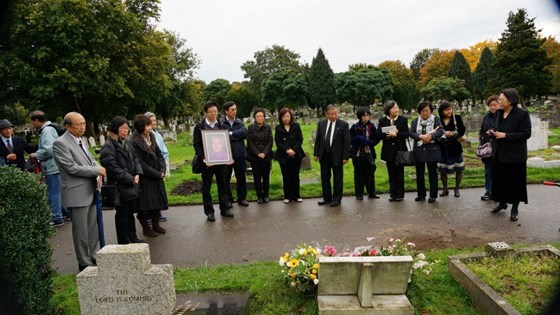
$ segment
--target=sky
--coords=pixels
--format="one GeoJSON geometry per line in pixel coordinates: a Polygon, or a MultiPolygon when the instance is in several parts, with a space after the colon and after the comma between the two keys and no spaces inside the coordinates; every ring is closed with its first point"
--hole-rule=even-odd
{"type": "Polygon", "coordinates": [[[347,71],[349,65],[357,63],[378,64],[387,60],[399,60],[408,66],[417,52],[425,48],[454,49],[467,48],[483,40],[498,40],[505,29],[509,12],[522,8],[527,9],[528,16],[535,19],[536,26],[544,36],[553,35],[560,41],[560,12],[554,0],[470,0],[466,1],[448,0],[344,0],[245,0],[241,1],[215,0],[188,1],[184,0],[161,0],[161,15],[158,28],[174,31],[186,41],[186,46],[192,48],[201,60],[201,64],[194,75],[207,82],[220,78],[231,82],[245,80],[240,65],[249,60],[254,60],[254,53],[277,44],[301,55],[300,62],[310,64],[321,47],[334,73],[347,71]]]}

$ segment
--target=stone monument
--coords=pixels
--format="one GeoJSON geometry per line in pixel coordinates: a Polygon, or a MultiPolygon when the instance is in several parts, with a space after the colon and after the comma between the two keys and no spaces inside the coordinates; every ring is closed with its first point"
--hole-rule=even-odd
{"type": "Polygon", "coordinates": [[[176,304],[176,298],[172,266],[171,264],[151,265],[149,250],[149,244],[131,244],[127,245],[108,245],[102,248],[97,254],[97,267],[88,267],[76,276],[81,315],[97,315],[110,314],[114,315],[137,314],[155,315],[156,314],[167,315],[171,314],[176,304]]]}

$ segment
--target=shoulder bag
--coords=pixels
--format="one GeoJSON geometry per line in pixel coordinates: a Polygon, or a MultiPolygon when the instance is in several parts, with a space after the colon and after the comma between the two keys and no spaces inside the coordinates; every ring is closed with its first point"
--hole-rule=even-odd
{"type": "MultiPolygon", "coordinates": [[[[410,151],[399,150],[397,153],[395,160],[395,164],[398,166],[414,166],[417,164],[414,151],[412,147],[412,150],[410,151]]],[[[408,138],[407,141],[408,143],[408,138]]]]}
{"type": "Polygon", "coordinates": [[[476,153],[477,157],[482,158],[488,158],[492,157],[493,151],[492,145],[492,141],[490,141],[478,146],[477,145],[476,153]]]}
{"type": "Polygon", "coordinates": [[[192,173],[195,174],[200,174],[203,172],[204,168],[204,163],[201,157],[197,155],[194,155],[192,162],[192,173]]]}
{"type": "Polygon", "coordinates": [[[101,188],[101,202],[103,207],[108,208],[113,208],[121,205],[120,194],[120,193],[116,185],[116,183],[110,183],[104,182],[101,188]]]}

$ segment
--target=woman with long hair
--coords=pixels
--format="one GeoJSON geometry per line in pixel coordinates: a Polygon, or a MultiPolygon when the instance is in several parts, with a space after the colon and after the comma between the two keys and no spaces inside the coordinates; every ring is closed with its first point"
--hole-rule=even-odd
{"type": "Polygon", "coordinates": [[[438,111],[439,117],[443,127],[444,134],[438,141],[441,152],[441,157],[437,164],[443,187],[439,197],[449,196],[448,185],[448,174],[455,174],[455,180],[454,197],[460,197],[459,189],[462,178],[462,174],[464,170],[465,166],[462,153],[463,151],[462,146],[458,139],[464,135],[466,130],[465,126],[462,121],[461,116],[454,114],[452,105],[448,101],[444,101],[439,104],[438,111]]]}

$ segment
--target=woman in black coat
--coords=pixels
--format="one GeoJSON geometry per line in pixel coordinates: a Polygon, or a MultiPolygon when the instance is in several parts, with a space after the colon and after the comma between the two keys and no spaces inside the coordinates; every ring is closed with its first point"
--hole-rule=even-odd
{"type": "Polygon", "coordinates": [[[379,119],[378,128],[379,138],[382,139],[381,158],[386,164],[389,179],[390,191],[390,196],[389,201],[403,201],[405,192],[404,183],[404,166],[398,166],[394,163],[398,151],[408,151],[405,140],[409,138],[408,122],[406,118],[399,115],[400,111],[398,104],[392,100],[385,103],[383,108],[385,117],[379,119]],[[387,132],[382,132],[384,127],[387,132]]]}
{"type": "Polygon", "coordinates": [[[282,173],[284,196],[284,203],[286,204],[292,201],[302,202],[303,200],[300,195],[300,180],[299,176],[302,160],[305,154],[302,148],[303,138],[302,132],[299,124],[294,122],[294,116],[290,109],[284,108],[279,111],[279,117],[280,124],[275,127],[275,141],[277,148],[275,159],[279,162],[282,173]]]}
{"type": "Polygon", "coordinates": [[[376,127],[370,120],[371,112],[366,107],[358,109],[357,114],[358,122],[352,125],[350,129],[351,144],[350,155],[352,159],[354,171],[354,183],[355,195],[358,200],[363,200],[364,185],[367,191],[369,199],[378,199],[375,189],[375,172],[376,168],[375,161],[376,157],[375,146],[379,143],[379,139],[376,127]]]}
{"type": "Polygon", "coordinates": [[[439,118],[433,115],[433,108],[431,102],[427,101],[423,101],[418,105],[417,110],[420,116],[414,119],[411,124],[410,133],[411,138],[415,140],[413,152],[414,151],[417,163],[416,169],[417,196],[414,201],[424,201],[426,197],[425,175],[424,174],[427,165],[430,186],[428,203],[434,203],[437,198],[438,186],[437,163],[441,156],[440,148],[436,140],[440,138],[443,134],[443,130],[439,118]]]}
{"type": "Polygon", "coordinates": [[[273,141],[273,137],[271,127],[265,123],[265,110],[258,108],[253,111],[254,124],[248,126],[247,147],[247,160],[249,160],[251,164],[254,180],[257,197],[257,202],[260,204],[269,202],[269,183],[272,160],[274,152],[272,151],[273,141]]]}
{"type": "Polygon", "coordinates": [[[495,213],[507,208],[507,202],[512,204],[510,216],[511,221],[518,221],[518,207],[520,202],[528,203],[527,190],[526,184],[527,178],[527,168],[526,164],[527,156],[527,140],[531,135],[531,124],[529,113],[525,110],[517,107],[520,98],[518,93],[514,88],[503,89],[498,99],[501,108],[497,113],[497,125],[488,131],[489,136],[494,139],[492,167],[492,199],[500,204],[490,212],[495,213]]]}
{"type": "Polygon", "coordinates": [[[164,210],[168,209],[167,197],[164,184],[164,179],[166,172],[166,164],[162,154],[156,143],[155,138],[152,132],[151,120],[144,115],[136,115],[134,122],[135,130],[133,134],[132,141],[142,166],[143,173],[140,177],[140,186],[141,190],[139,204],[139,211],[137,217],[143,228],[144,235],[153,237],[167,232],[164,228],[160,226],[159,218],[160,210],[164,210]],[[149,217],[152,222],[151,228],[147,220],[149,217]]]}
{"type": "Polygon", "coordinates": [[[142,171],[141,165],[130,140],[126,139],[129,133],[130,128],[127,120],[123,117],[117,116],[111,122],[108,129],[108,140],[104,145],[100,153],[100,163],[106,170],[108,183],[117,185],[116,186],[119,197],[119,201],[115,207],[116,211],[115,216],[115,225],[118,244],[138,243],[143,241],[137,238],[136,233],[134,214],[138,209],[139,191],[139,182],[142,171]]]}
{"type": "MultiPolygon", "coordinates": [[[[489,130],[494,128],[496,113],[499,107],[498,99],[498,95],[492,95],[487,99],[486,103],[488,107],[488,113],[483,117],[483,121],[479,132],[479,144],[482,145],[491,141],[490,137],[487,132],[489,130]]],[[[492,199],[492,188],[491,171],[492,157],[488,158],[483,158],[481,159],[484,164],[485,172],[485,194],[481,196],[481,200],[487,201],[492,199]]]]}
{"type": "Polygon", "coordinates": [[[441,157],[437,164],[443,187],[439,197],[449,196],[448,185],[448,174],[455,174],[455,180],[454,197],[460,197],[459,189],[462,178],[462,174],[464,170],[465,166],[462,153],[463,149],[461,144],[458,139],[464,135],[466,130],[462,120],[461,116],[454,114],[452,106],[449,102],[444,101],[439,104],[438,113],[443,127],[444,135],[438,140],[441,152],[441,157]]]}

